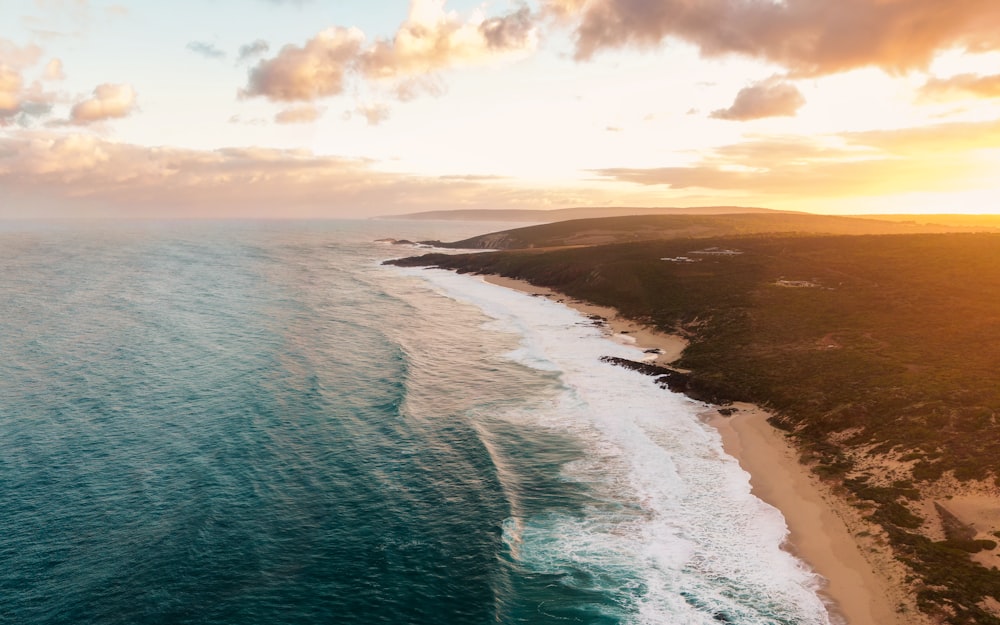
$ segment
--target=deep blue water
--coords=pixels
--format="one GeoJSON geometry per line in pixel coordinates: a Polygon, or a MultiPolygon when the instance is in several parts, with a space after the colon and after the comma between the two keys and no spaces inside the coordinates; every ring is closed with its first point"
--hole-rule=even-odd
{"type": "Polygon", "coordinates": [[[456,239],[483,227],[367,222],[295,224],[188,224],[14,230],[0,233],[0,624],[389,624],[697,622],[772,623],[823,622],[812,605],[781,604],[738,566],[693,560],[680,545],[714,544],[672,520],[653,532],[673,504],[657,502],[661,462],[664,484],[684,467],[651,455],[652,474],[623,460],[646,453],[645,431],[659,453],[667,427],[659,422],[619,432],[615,420],[576,425],[587,411],[604,414],[554,361],[535,362],[523,343],[533,329],[483,314],[484,307],[451,296],[414,274],[379,266],[378,260],[409,251],[371,242],[382,235],[456,239]]]}

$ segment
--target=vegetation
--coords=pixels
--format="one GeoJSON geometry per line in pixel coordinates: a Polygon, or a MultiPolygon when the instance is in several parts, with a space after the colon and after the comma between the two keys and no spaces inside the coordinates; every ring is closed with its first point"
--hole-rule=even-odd
{"type": "Polygon", "coordinates": [[[769,233],[804,234],[891,234],[934,233],[960,231],[985,231],[1000,232],[1000,220],[968,220],[951,223],[919,223],[913,220],[860,218],[771,211],[757,213],[676,215],[640,215],[570,220],[491,233],[452,243],[431,242],[440,246],[463,249],[517,249],[596,245],[653,240],[734,236],[769,233]]]}
{"type": "MultiPolygon", "coordinates": [[[[870,510],[870,518],[884,528],[898,557],[915,572],[920,608],[951,624],[1000,623],[982,604],[987,596],[1000,601],[1000,572],[972,562],[968,553],[996,546],[957,531],[937,543],[919,532],[923,520],[909,506],[924,484],[949,472],[960,480],[1000,477],[1000,373],[1000,234],[911,234],[884,236],[753,236],[645,241],[582,248],[512,251],[458,255],[434,254],[394,262],[411,265],[428,265],[522,279],[591,302],[615,307],[627,316],[690,337],[690,345],[677,365],[690,373],[681,383],[719,400],[747,400],[767,406],[776,414],[773,424],[790,432],[818,474],[843,486],[870,510]],[[912,479],[885,485],[856,467],[861,456],[892,458],[910,468],[912,479]]],[[[546,241],[552,232],[544,226],[533,234],[519,234],[520,240],[546,241]]]]}
{"type": "Polygon", "coordinates": [[[383,219],[483,221],[504,222],[523,222],[546,223],[571,220],[634,215],[670,214],[679,215],[697,215],[747,213],[778,213],[785,212],[762,208],[730,206],[666,207],[581,207],[557,209],[466,209],[427,211],[400,215],[384,216],[383,219]]]}

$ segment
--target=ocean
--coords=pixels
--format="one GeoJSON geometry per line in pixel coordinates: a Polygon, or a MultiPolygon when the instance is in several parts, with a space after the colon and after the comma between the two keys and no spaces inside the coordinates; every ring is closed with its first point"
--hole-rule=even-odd
{"type": "Polygon", "coordinates": [[[444,271],[381,266],[382,260],[414,251],[374,241],[382,237],[455,239],[493,229],[489,225],[378,221],[11,226],[0,229],[0,623],[23,625],[267,624],[657,624],[810,625],[831,623],[818,591],[822,581],[780,547],[787,531],[779,512],[751,496],[747,475],[723,452],[718,435],[699,418],[706,406],[659,388],[646,376],[599,361],[605,355],[642,359],[641,350],[603,335],[590,320],[559,304],[444,271]]]}

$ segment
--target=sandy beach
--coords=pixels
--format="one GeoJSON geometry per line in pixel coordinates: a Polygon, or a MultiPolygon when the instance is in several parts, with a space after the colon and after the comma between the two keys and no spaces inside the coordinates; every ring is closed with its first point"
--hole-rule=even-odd
{"type": "MultiPolygon", "coordinates": [[[[726,452],[736,458],[751,477],[751,486],[755,495],[781,511],[790,530],[785,548],[801,559],[826,580],[822,593],[829,606],[832,622],[850,625],[917,625],[930,622],[916,608],[904,585],[906,569],[895,561],[890,550],[881,539],[879,530],[798,461],[798,453],[782,433],[767,422],[768,412],[750,404],[736,404],[733,416],[723,416],[712,408],[705,413],[706,421],[720,432],[726,452]]],[[[687,344],[682,337],[665,334],[620,317],[615,309],[581,302],[549,289],[536,287],[526,282],[494,276],[485,276],[487,282],[539,296],[549,297],[588,315],[597,315],[607,320],[608,333],[644,349],[658,349],[657,364],[667,364],[677,359],[687,344]]]]}
{"type": "Polygon", "coordinates": [[[782,511],[789,529],[787,548],[807,563],[827,581],[823,591],[831,602],[831,614],[851,625],[899,625],[925,622],[901,584],[906,572],[902,565],[894,561],[888,548],[866,537],[877,529],[861,519],[860,514],[845,501],[837,497],[809,469],[798,462],[798,453],[781,432],[767,423],[768,413],[753,404],[736,404],[737,413],[727,418],[714,411],[708,422],[721,433],[726,452],[738,459],[743,469],[750,474],[753,494],[782,511]]]}

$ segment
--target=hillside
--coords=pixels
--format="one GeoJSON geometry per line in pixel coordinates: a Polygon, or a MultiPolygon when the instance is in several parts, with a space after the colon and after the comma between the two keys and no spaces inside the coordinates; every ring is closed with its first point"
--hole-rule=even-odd
{"type": "Polygon", "coordinates": [[[778,213],[783,212],[765,208],[730,206],[704,206],[700,207],[581,207],[541,210],[517,209],[450,210],[430,211],[397,215],[388,215],[377,217],[377,219],[475,221],[548,223],[566,220],[611,217],[619,217],[633,215],[701,215],[747,213],[778,213]]]}
{"type": "Polygon", "coordinates": [[[690,372],[684,389],[695,396],[718,401],[748,400],[774,410],[776,426],[791,432],[807,464],[862,509],[913,574],[913,590],[922,609],[950,624],[1000,623],[991,602],[1000,601],[1000,561],[993,540],[1000,531],[1000,517],[977,529],[955,515],[950,496],[963,488],[990,493],[999,507],[1000,438],[1000,234],[917,234],[884,236],[760,236],[650,241],[568,249],[494,252],[463,255],[434,254],[394,262],[407,265],[426,265],[519,278],[589,302],[616,307],[628,316],[689,337],[691,342],[677,366],[690,372]]]}
{"type": "Polygon", "coordinates": [[[904,222],[918,224],[966,228],[1000,229],[1000,215],[996,214],[884,214],[882,215],[859,215],[855,217],[861,217],[889,221],[904,222]]]}
{"type": "MultiPolygon", "coordinates": [[[[955,231],[983,231],[984,226],[941,225],[801,213],[764,212],[760,213],[690,215],[653,215],[580,219],[519,228],[486,234],[451,243],[431,242],[437,246],[460,249],[515,249],[597,245],[652,240],[713,237],[770,233],[803,234],[848,234],[853,235],[931,233],[955,231]]],[[[999,227],[985,229],[1000,232],[999,227]]]]}

